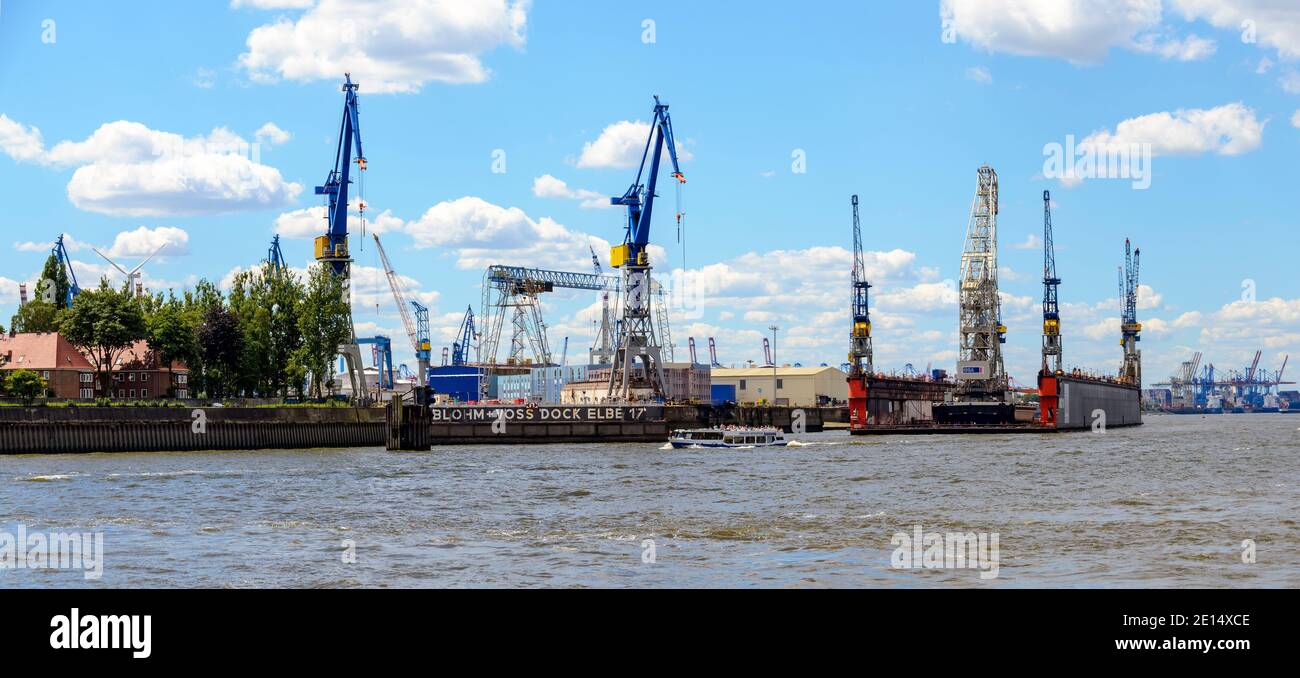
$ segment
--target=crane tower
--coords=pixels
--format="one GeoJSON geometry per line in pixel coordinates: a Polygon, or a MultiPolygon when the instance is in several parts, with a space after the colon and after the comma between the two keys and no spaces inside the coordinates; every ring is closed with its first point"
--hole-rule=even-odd
{"type": "Polygon", "coordinates": [[[957,383],[956,394],[962,402],[982,402],[1005,401],[1008,387],[1001,349],[1006,330],[1001,321],[997,263],[998,180],[996,172],[985,164],[977,170],[978,182],[969,217],[960,269],[959,309],[959,357],[956,373],[957,383]]]}
{"type": "Polygon", "coordinates": [[[873,373],[873,355],[868,297],[868,291],[871,286],[866,278],[859,215],[859,200],[856,194],[851,197],[853,234],[853,262],[851,287],[852,293],[852,326],[849,357],[850,367],[850,377],[873,373]]]}
{"type": "Polygon", "coordinates": [[[1042,358],[1041,374],[1062,374],[1062,348],[1058,298],[1058,287],[1061,281],[1057,276],[1054,254],[1054,242],[1051,209],[1050,192],[1045,189],[1043,193],[1044,211],[1044,264],[1043,283],[1044,287],[1042,358]]]}

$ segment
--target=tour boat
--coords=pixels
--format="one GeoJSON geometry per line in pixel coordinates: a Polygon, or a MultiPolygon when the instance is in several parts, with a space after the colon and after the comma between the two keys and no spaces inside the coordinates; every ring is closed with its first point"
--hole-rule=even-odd
{"type": "Polygon", "coordinates": [[[709,428],[705,429],[693,429],[675,430],[671,433],[669,441],[674,448],[686,448],[690,447],[715,448],[779,447],[786,446],[787,442],[781,430],[773,428],[709,428]]]}

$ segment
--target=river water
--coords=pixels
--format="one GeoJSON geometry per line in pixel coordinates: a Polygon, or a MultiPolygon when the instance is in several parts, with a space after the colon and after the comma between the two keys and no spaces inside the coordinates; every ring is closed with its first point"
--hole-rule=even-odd
{"type": "Polygon", "coordinates": [[[1142,427],[1051,435],[853,437],[842,431],[792,436],[804,444],[782,449],[666,450],[655,444],[436,447],[432,453],[390,453],[381,449],[0,456],[0,530],[103,532],[103,578],[87,581],[80,570],[0,569],[0,587],[438,587],[449,586],[1036,587],[1300,587],[1300,415],[1149,416],[1142,427]],[[903,568],[896,533],[914,534],[919,524],[924,533],[997,533],[997,577],[988,567],[903,568]],[[1243,562],[1244,541],[1253,539],[1254,563],[1243,562]]]}

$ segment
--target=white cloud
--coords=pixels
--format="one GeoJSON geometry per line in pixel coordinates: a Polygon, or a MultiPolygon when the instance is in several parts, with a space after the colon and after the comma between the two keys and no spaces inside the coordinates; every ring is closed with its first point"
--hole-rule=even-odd
{"type": "Polygon", "coordinates": [[[1191,34],[1182,39],[1151,34],[1136,37],[1132,45],[1133,49],[1140,52],[1155,54],[1167,60],[1188,61],[1194,61],[1208,58],[1216,52],[1217,46],[1216,41],[1191,34]]]}
{"type": "Polygon", "coordinates": [[[1172,322],[1172,328],[1181,329],[1196,327],[1202,323],[1203,316],[1201,312],[1197,311],[1190,311],[1182,314],[1172,322]]]}
{"type": "Polygon", "coordinates": [[[38,163],[56,168],[76,168],[67,187],[69,201],[82,210],[120,216],[165,216],[206,214],[279,207],[293,202],[302,186],[284,180],[277,169],[258,163],[251,147],[244,139],[224,128],[215,128],[209,135],[186,138],[176,134],[153,130],[139,123],[124,120],[104,124],[83,141],[63,141],[46,151],[35,128],[28,129],[0,115],[0,148],[17,161],[38,163]]]}
{"type": "Polygon", "coordinates": [[[204,68],[198,68],[195,72],[191,79],[191,83],[196,87],[203,89],[211,89],[215,84],[215,77],[216,73],[213,70],[204,68]]]}
{"type": "Polygon", "coordinates": [[[992,84],[993,78],[991,74],[987,68],[982,66],[967,68],[965,72],[965,78],[981,84],[992,84]]]}
{"type": "Polygon", "coordinates": [[[1138,284],[1138,291],[1137,308],[1140,310],[1150,310],[1159,308],[1163,302],[1163,295],[1155,291],[1151,286],[1144,284],[1138,284]]]}
{"type": "Polygon", "coordinates": [[[179,256],[191,254],[188,246],[189,236],[185,230],[173,227],[159,227],[151,229],[141,226],[132,231],[124,231],[117,234],[112,245],[104,253],[113,258],[132,257],[140,258],[147,257],[160,247],[166,247],[158,256],[179,256]]]}
{"type": "Polygon", "coordinates": [[[1273,61],[1267,57],[1264,57],[1259,60],[1255,73],[1261,75],[1267,72],[1275,65],[1273,61]]]}
{"type": "MultiPolygon", "coordinates": [[[[311,207],[294,210],[280,214],[274,221],[274,231],[283,238],[292,239],[311,239],[324,234],[328,228],[326,205],[317,205],[311,207]]],[[[392,214],[391,210],[387,209],[375,215],[373,207],[367,204],[367,214],[365,228],[366,234],[373,233],[382,234],[402,230],[405,225],[404,221],[392,214]]],[[[359,209],[361,201],[354,197],[349,202],[348,220],[350,232],[361,233],[361,214],[359,209]]]]}
{"type": "Polygon", "coordinates": [[[1058,0],[1047,2],[1040,0],[942,0],[940,8],[941,20],[960,38],[975,46],[991,52],[1002,52],[1020,55],[1057,57],[1076,63],[1094,63],[1102,60],[1112,47],[1132,47],[1138,34],[1157,27],[1161,19],[1161,0],[1058,0]]]}
{"type": "Polygon", "coordinates": [[[279,127],[274,122],[267,122],[258,129],[254,135],[256,140],[261,143],[272,145],[280,145],[285,143],[290,140],[292,135],[279,127]]]}
{"type": "Polygon", "coordinates": [[[5,114],[0,114],[0,150],[18,162],[28,162],[39,161],[44,153],[44,144],[40,131],[35,127],[27,127],[9,118],[5,114]]]}
{"type": "Polygon", "coordinates": [[[612,207],[609,197],[599,192],[586,189],[572,189],[563,181],[549,174],[545,174],[534,179],[532,191],[534,196],[542,198],[567,199],[581,201],[579,207],[586,209],[595,209],[612,207]]]}
{"type": "Polygon", "coordinates": [[[1011,245],[1012,249],[1023,250],[1033,250],[1043,247],[1043,242],[1034,232],[1027,235],[1025,242],[1017,243],[1011,245]]]}
{"type": "Polygon", "coordinates": [[[608,240],[570,230],[547,216],[535,220],[518,207],[501,207],[472,195],[432,205],[418,220],[407,223],[405,231],[414,238],[416,248],[438,247],[453,250],[457,258],[457,267],[465,269],[481,268],[491,264],[518,264],[563,270],[585,271],[590,269],[589,245],[599,252],[608,250],[608,240]]]}
{"type": "Polygon", "coordinates": [[[1279,57],[1286,59],[1300,59],[1300,10],[1295,3],[1284,0],[1171,0],[1171,6],[1178,9],[1187,20],[1204,20],[1216,27],[1242,36],[1245,30],[1243,23],[1249,21],[1257,44],[1276,50],[1279,57]]]}
{"type": "Polygon", "coordinates": [[[875,295],[880,308],[917,311],[933,311],[941,309],[956,309],[959,302],[959,295],[954,281],[949,280],[942,282],[920,283],[915,286],[889,289],[875,295]]]}
{"type": "Polygon", "coordinates": [[[479,56],[502,45],[523,49],[530,0],[323,0],[294,20],[283,17],[254,29],[247,37],[247,51],[239,56],[239,63],[256,82],[271,82],[282,78],[297,81],[336,80],[347,71],[371,93],[416,92],[427,82],[474,83],[486,81],[490,75],[479,56]]]}
{"type": "MultiPolygon", "coordinates": [[[[37,241],[15,242],[14,245],[15,250],[22,252],[43,252],[47,253],[51,251],[55,243],[53,239],[48,241],[37,241]]],[[[74,253],[88,248],[89,246],[75,239],[70,235],[64,233],[64,248],[70,253],[74,253]]]]}
{"type": "Polygon", "coordinates": [[[1278,81],[1280,87],[1286,92],[1290,94],[1300,94],[1300,73],[1293,71],[1289,71],[1281,76],[1278,81]]]}
{"type": "Polygon", "coordinates": [[[1152,155],[1183,155],[1213,152],[1222,155],[1236,155],[1255,150],[1261,143],[1265,123],[1256,119],[1254,110],[1236,102],[1210,109],[1182,109],[1172,112],[1159,112],[1124,120],[1117,125],[1114,131],[1104,130],[1092,134],[1079,143],[1080,147],[1095,147],[1099,152],[1108,149],[1127,149],[1134,145],[1151,144],[1152,155]]]}
{"type": "Polygon", "coordinates": [[[1290,121],[1293,127],[1300,128],[1300,108],[1291,116],[1290,121]]]}
{"type": "MultiPolygon", "coordinates": [[[[625,120],[608,125],[594,141],[586,142],[577,161],[577,166],[581,168],[602,168],[625,169],[639,166],[651,131],[650,123],[638,120],[634,122],[625,120]]],[[[693,160],[694,156],[680,143],[677,148],[679,162],[687,162],[693,160]]],[[[664,160],[667,160],[667,151],[665,146],[664,160]]]]}

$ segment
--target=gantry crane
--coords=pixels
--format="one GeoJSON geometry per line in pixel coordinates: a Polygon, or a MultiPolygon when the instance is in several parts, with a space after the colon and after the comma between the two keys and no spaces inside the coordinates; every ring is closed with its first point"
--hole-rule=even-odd
{"type": "Polygon", "coordinates": [[[1043,190],[1044,214],[1044,258],[1043,281],[1044,288],[1043,309],[1042,374],[1063,374],[1062,365],[1062,343],[1058,299],[1058,287],[1061,281],[1057,276],[1054,252],[1054,243],[1050,191],[1043,190]]]}
{"type": "Polygon", "coordinates": [[[647,252],[660,163],[666,146],[673,168],[672,177],[685,184],[685,177],[680,169],[668,104],[662,104],[656,95],[650,130],[636,178],[623,195],[611,198],[611,204],[627,207],[627,219],[624,243],[611,249],[611,265],[623,269],[623,307],[614,362],[610,373],[607,396],[608,400],[627,401],[635,398],[660,399],[664,396],[664,381],[661,350],[652,316],[651,264],[647,252]]]}
{"type": "MultiPolygon", "coordinates": [[[[366,170],[367,162],[363,152],[359,122],[357,92],[359,85],[351,82],[349,73],[345,73],[345,82],[342,87],[345,97],[334,168],[330,171],[324,185],[315,187],[315,194],[327,196],[327,233],[315,239],[315,259],[322,264],[330,266],[336,275],[342,278],[348,309],[349,340],[338,349],[344,358],[354,394],[364,393],[365,389],[360,350],[356,340],[351,314],[350,269],[352,261],[348,247],[348,200],[352,163],[357,164],[360,173],[366,170]]],[[[360,209],[364,220],[364,201],[360,209]]]]}
{"type": "Polygon", "coordinates": [[[1137,308],[1138,298],[1140,249],[1132,250],[1130,241],[1126,238],[1125,247],[1125,265],[1122,278],[1123,292],[1122,298],[1123,308],[1121,324],[1123,359],[1119,376],[1121,382],[1137,386],[1141,386],[1141,356],[1136,344],[1140,339],[1141,324],[1137,320],[1137,308]]]}
{"type": "Polygon", "coordinates": [[[721,364],[718,362],[714,337],[708,337],[708,348],[710,360],[710,368],[720,368],[721,364]]]}
{"type": "Polygon", "coordinates": [[[431,362],[431,345],[428,326],[428,308],[414,301],[408,302],[405,292],[377,234],[372,234],[376,247],[405,330],[416,355],[421,386],[427,385],[428,373],[431,362]],[[415,319],[407,308],[408,303],[414,308],[416,315],[415,319]]]}
{"type": "Polygon", "coordinates": [[[1003,362],[1002,345],[1006,340],[1006,327],[1002,322],[999,288],[997,246],[997,218],[999,210],[998,176],[991,167],[984,165],[977,170],[977,190],[972,203],[961,261],[959,289],[959,331],[960,337],[956,395],[959,402],[1006,402],[1008,384],[1003,362]]]}
{"type": "Polygon", "coordinates": [[[866,278],[859,215],[859,200],[856,194],[851,197],[853,238],[853,261],[851,279],[851,304],[852,322],[849,357],[851,378],[873,373],[873,354],[869,308],[868,292],[871,286],[866,278]]]}
{"type": "MultiPolygon", "coordinates": [[[[614,355],[614,349],[617,339],[615,335],[615,323],[611,315],[610,295],[611,290],[607,288],[602,291],[602,302],[601,317],[595,341],[589,353],[590,364],[606,365],[610,364],[614,355]]],[[[595,276],[603,276],[603,271],[593,247],[589,246],[595,276]]]]}

